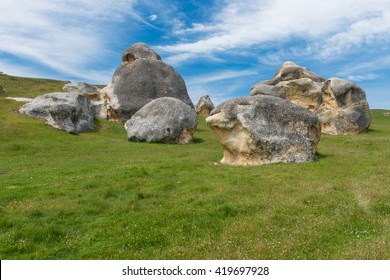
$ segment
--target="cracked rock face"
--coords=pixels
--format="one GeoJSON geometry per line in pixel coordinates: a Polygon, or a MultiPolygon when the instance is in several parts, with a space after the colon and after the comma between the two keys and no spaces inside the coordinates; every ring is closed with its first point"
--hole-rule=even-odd
{"type": "Polygon", "coordinates": [[[84,94],[78,93],[69,93],[59,92],[57,93],[51,93],[38,96],[32,101],[26,104],[20,109],[20,113],[31,116],[46,119],[48,124],[56,128],[64,130],[70,133],[76,133],[83,132],[96,128],[93,119],[94,115],[94,111],[89,99],[84,94]]]}
{"type": "Polygon", "coordinates": [[[283,99],[274,96],[262,95],[243,97],[227,101],[216,107],[206,119],[207,125],[215,131],[224,150],[224,155],[221,163],[233,165],[256,165],[280,162],[304,162],[316,160],[317,145],[320,139],[321,130],[319,121],[317,116],[308,110],[283,99]]]}
{"type": "Polygon", "coordinates": [[[196,111],[191,107],[178,99],[167,97],[156,99],[147,104],[133,115],[125,124],[125,129],[126,129],[129,141],[142,142],[159,142],[177,144],[185,144],[192,143],[192,137],[197,125],[198,120],[196,111]]]}
{"type": "Polygon", "coordinates": [[[110,83],[104,88],[100,90],[99,99],[101,106],[97,111],[99,116],[110,120],[126,122],[129,119],[140,109],[152,100],[163,97],[172,97],[180,100],[193,108],[194,106],[188,94],[184,80],[172,67],[161,60],[160,56],[144,43],[138,43],[126,49],[122,55],[122,65],[117,68],[110,83]]]}
{"type": "Polygon", "coordinates": [[[264,81],[252,87],[251,96],[262,94],[276,96],[287,100],[308,109],[317,114],[320,121],[323,133],[334,135],[342,135],[355,134],[366,131],[369,127],[371,122],[370,111],[364,90],[353,83],[342,79],[334,78],[326,80],[305,68],[297,65],[291,62],[285,62],[279,69],[273,79],[264,81]]]}

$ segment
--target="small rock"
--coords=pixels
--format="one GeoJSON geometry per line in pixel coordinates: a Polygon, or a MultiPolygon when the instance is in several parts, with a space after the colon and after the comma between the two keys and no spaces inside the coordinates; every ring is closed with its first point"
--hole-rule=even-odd
{"type": "Polygon", "coordinates": [[[195,108],[196,111],[199,116],[205,117],[209,116],[209,114],[214,108],[214,106],[209,96],[207,95],[203,95],[205,96],[202,96],[196,105],[195,108]]]}

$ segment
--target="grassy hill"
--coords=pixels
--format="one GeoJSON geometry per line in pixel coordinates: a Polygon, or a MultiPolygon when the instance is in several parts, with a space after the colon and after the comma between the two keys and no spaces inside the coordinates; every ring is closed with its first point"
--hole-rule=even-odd
{"type": "Polygon", "coordinates": [[[3,96],[33,97],[44,92],[58,91],[65,82],[36,79],[27,79],[0,75],[0,82],[6,90],[0,97],[0,259],[390,259],[390,117],[380,110],[374,110],[371,129],[368,133],[352,136],[322,136],[319,146],[319,158],[317,162],[301,164],[275,164],[253,167],[234,167],[217,164],[222,157],[222,149],[213,133],[201,118],[195,137],[195,143],[190,145],[178,145],[135,143],[128,143],[123,125],[101,120],[97,121],[99,128],[92,132],[74,135],[50,127],[41,120],[18,114],[21,103],[6,99],[3,96]]]}
{"type": "Polygon", "coordinates": [[[62,87],[70,81],[61,81],[48,79],[30,78],[19,77],[1,74],[0,75],[0,97],[22,97],[33,98],[37,96],[45,93],[62,91],[62,87]]]}

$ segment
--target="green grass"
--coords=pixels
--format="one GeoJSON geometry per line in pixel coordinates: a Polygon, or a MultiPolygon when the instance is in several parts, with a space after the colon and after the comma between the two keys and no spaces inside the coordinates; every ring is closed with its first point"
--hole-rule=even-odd
{"type": "Polygon", "coordinates": [[[0,97],[22,97],[33,98],[41,94],[52,92],[58,92],[62,91],[62,87],[70,81],[60,81],[48,79],[31,78],[17,77],[8,75],[4,75],[0,74],[0,97]]]}
{"type": "MultiPolygon", "coordinates": [[[[276,164],[246,167],[233,167],[217,164],[222,157],[222,149],[213,133],[201,118],[195,137],[195,143],[190,145],[178,145],[135,143],[128,143],[123,125],[99,120],[99,128],[92,132],[74,135],[52,128],[41,120],[18,114],[20,103],[0,97],[0,259],[390,259],[390,116],[385,116],[381,110],[374,110],[372,126],[368,133],[352,136],[322,136],[319,146],[319,158],[317,162],[301,164],[276,164]]],[[[34,96],[31,91],[20,91],[17,96],[34,96]]]]}

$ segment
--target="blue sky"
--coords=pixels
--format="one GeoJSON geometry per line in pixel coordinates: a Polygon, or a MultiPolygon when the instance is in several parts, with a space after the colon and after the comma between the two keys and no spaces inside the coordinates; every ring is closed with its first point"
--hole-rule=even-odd
{"type": "Polygon", "coordinates": [[[108,84],[116,67],[121,64],[121,54],[128,46],[141,41],[146,43],[159,53],[164,61],[172,65],[185,79],[189,93],[195,104],[203,94],[209,94],[215,104],[235,97],[248,95],[252,85],[266,79],[271,79],[282,62],[291,61],[308,68],[325,78],[338,77],[354,81],[365,90],[371,108],[390,108],[390,0],[270,0],[212,0],[192,1],[168,0],[35,0],[0,0],[0,71],[13,75],[33,77],[42,77],[102,84],[108,84]]]}

